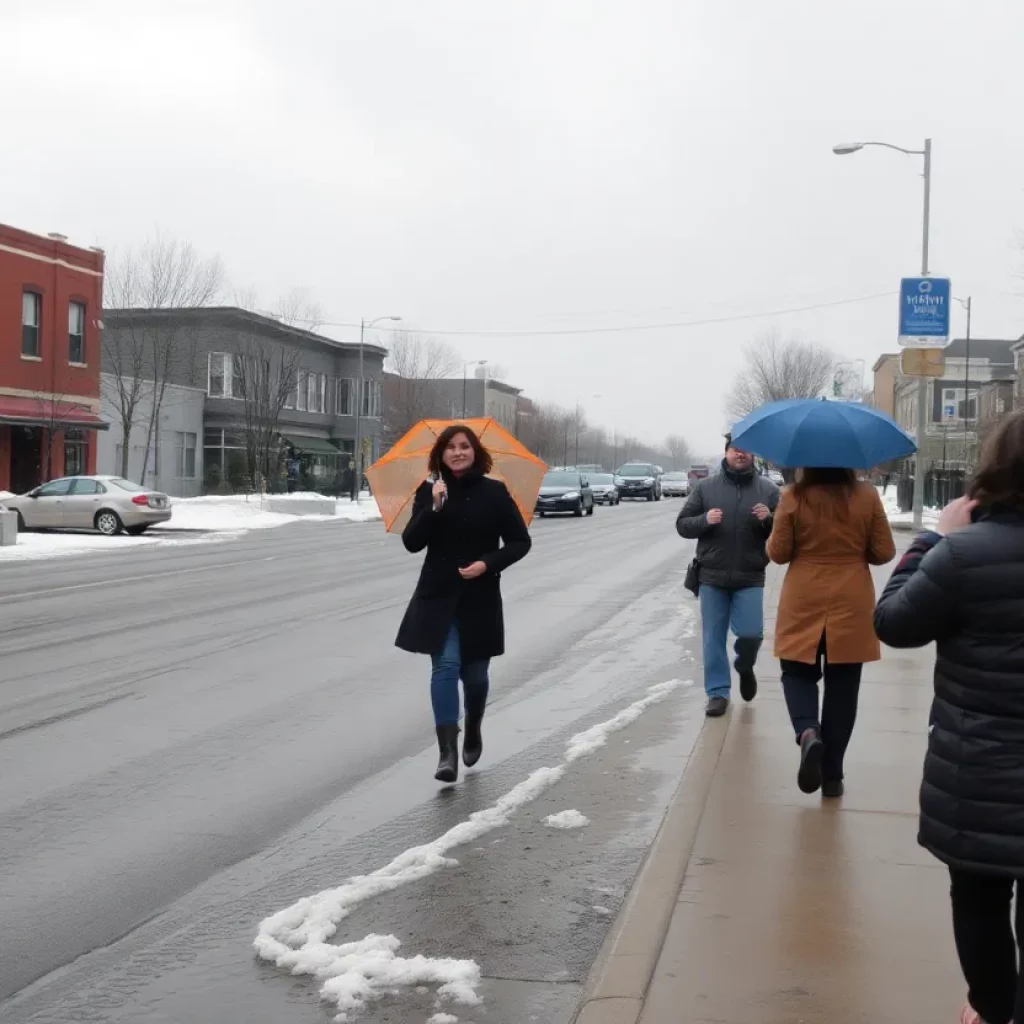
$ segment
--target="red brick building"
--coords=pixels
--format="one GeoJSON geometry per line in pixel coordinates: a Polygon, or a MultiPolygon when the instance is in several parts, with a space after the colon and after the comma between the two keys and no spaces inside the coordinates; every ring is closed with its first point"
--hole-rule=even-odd
{"type": "Polygon", "coordinates": [[[0,224],[0,489],[21,493],[50,478],[96,471],[96,431],[107,427],[100,417],[100,355],[104,257],[102,251],[72,246],[61,235],[40,236],[0,224]]]}

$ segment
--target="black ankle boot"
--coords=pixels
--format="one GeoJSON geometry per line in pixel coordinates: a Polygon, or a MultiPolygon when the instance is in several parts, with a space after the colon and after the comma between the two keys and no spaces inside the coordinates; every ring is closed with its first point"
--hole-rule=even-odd
{"type": "Polygon", "coordinates": [[[458,779],[458,736],[460,731],[457,724],[437,726],[436,731],[438,741],[440,756],[437,770],[434,778],[440,782],[453,783],[458,779]]]}
{"type": "Polygon", "coordinates": [[[475,765],[479,760],[482,754],[482,743],[481,726],[485,708],[485,702],[478,703],[467,700],[466,704],[465,727],[462,755],[463,763],[468,767],[475,765]]]}

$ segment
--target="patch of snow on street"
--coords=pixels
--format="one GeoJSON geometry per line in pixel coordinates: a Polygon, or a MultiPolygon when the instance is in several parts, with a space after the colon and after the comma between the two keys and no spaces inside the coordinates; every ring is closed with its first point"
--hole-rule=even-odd
{"type": "Polygon", "coordinates": [[[427,1024],[458,1024],[458,1019],[457,1017],[447,1013],[440,1012],[433,1015],[428,1019],[427,1024]]]}
{"type": "Polygon", "coordinates": [[[253,945],[258,955],[295,975],[306,974],[322,982],[321,997],[338,1007],[337,1021],[349,1021],[349,1015],[397,988],[436,984],[438,1003],[447,1000],[468,1006],[479,1005],[480,968],[475,961],[417,956],[405,958],[399,956],[400,941],[394,936],[370,935],[360,941],[337,945],[330,942],[340,923],[360,903],[458,864],[446,854],[506,824],[514,813],[560,780],[572,762],[601,748],[615,731],[634,721],[648,708],[687,683],[679,679],[651,686],[645,696],[610,719],[569,739],[564,761],[555,767],[540,767],[490,806],[474,813],[430,843],[405,850],[386,865],[366,875],[354,876],[340,886],[303,898],[262,921],[253,945]]]}
{"type": "Polygon", "coordinates": [[[572,809],[553,814],[545,817],[544,822],[549,827],[566,830],[584,827],[590,824],[589,819],[577,810],[572,809]]]}
{"type": "MultiPolygon", "coordinates": [[[[886,494],[882,494],[882,487],[876,487],[880,496],[890,524],[894,526],[910,526],[913,522],[913,512],[900,512],[897,500],[897,492],[895,487],[891,487],[886,494]]],[[[940,510],[932,507],[927,507],[923,510],[922,525],[926,529],[936,524],[940,510]]]]}

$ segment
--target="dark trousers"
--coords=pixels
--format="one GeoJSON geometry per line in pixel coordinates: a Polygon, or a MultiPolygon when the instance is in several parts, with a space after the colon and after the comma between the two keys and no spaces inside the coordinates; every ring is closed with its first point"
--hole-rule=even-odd
{"type": "Polygon", "coordinates": [[[1024,987],[1018,982],[1018,948],[1024,933],[1024,911],[1022,907],[1020,881],[1016,881],[1017,891],[1016,909],[1013,904],[1015,882],[1013,878],[982,874],[951,868],[951,900],[955,942],[963,973],[969,989],[968,1000],[987,1024],[1007,1024],[1012,1020],[1024,1022],[1024,987]]]}
{"type": "Polygon", "coordinates": [[[844,756],[853,732],[857,712],[862,663],[832,664],[827,659],[824,636],[819,647],[815,664],[808,664],[784,659],[780,660],[784,695],[798,744],[806,729],[818,729],[824,745],[822,773],[825,780],[842,780],[844,756]],[[818,683],[823,677],[824,683],[820,714],[818,683]]]}

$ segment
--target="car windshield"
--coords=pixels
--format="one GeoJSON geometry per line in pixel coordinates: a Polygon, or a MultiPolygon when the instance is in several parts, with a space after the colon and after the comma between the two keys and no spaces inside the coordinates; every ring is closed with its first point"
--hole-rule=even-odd
{"type": "Polygon", "coordinates": [[[591,484],[604,485],[610,485],[614,483],[613,475],[609,474],[595,474],[589,477],[591,484]]]}
{"type": "Polygon", "coordinates": [[[618,475],[625,477],[647,477],[653,475],[652,469],[650,465],[624,465],[618,471],[618,475]]]}
{"type": "Polygon", "coordinates": [[[133,493],[146,493],[149,489],[141,486],[131,481],[121,478],[111,478],[108,482],[118,488],[125,491],[133,493]]]}
{"type": "Polygon", "coordinates": [[[575,472],[550,472],[546,474],[543,480],[543,486],[579,486],[579,475],[575,472]]]}

